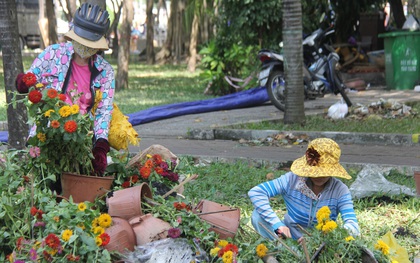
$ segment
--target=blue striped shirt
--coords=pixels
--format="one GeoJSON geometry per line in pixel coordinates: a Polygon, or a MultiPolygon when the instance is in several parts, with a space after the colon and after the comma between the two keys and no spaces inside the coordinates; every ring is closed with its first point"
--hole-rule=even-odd
{"type": "Polygon", "coordinates": [[[316,213],[322,206],[328,206],[331,211],[330,219],[336,220],[339,213],[344,223],[344,227],[353,235],[359,235],[360,231],[354,209],[351,194],[347,186],[337,178],[332,177],[327,183],[323,191],[316,197],[312,191],[304,191],[304,189],[309,190],[305,183],[310,178],[300,177],[291,172],[289,172],[284,175],[276,179],[262,183],[252,188],[248,193],[249,198],[253,204],[256,211],[265,221],[271,225],[273,230],[286,225],[290,228],[298,224],[303,227],[311,227],[318,223],[316,217],[316,213]],[[287,211],[283,221],[281,221],[270,205],[270,198],[274,197],[280,195],[282,196],[285,202],[287,211]]]}

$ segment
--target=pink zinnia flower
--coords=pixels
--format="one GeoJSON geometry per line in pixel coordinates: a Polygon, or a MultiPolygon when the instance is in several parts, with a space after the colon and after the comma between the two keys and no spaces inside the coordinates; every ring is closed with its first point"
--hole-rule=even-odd
{"type": "Polygon", "coordinates": [[[35,158],[40,156],[40,148],[38,147],[32,147],[29,149],[29,153],[32,158],[35,158]]]}

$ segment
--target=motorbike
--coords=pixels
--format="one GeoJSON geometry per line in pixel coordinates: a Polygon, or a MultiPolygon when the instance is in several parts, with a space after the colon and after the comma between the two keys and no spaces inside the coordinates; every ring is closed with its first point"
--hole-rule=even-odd
{"type": "MultiPolygon", "coordinates": [[[[335,32],[334,27],[334,23],[330,23],[325,29],[321,27],[302,39],[304,64],[303,67],[303,72],[305,99],[314,99],[324,97],[325,94],[333,92],[336,96],[339,92],[349,108],[352,104],[346,93],[346,88],[338,72],[337,67],[340,57],[334,50],[328,41],[330,36],[335,32]]],[[[258,80],[261,87],[265,87],[272,104],[281,111],[285,111],[285,103],[286,101],[284,69],[283,64],[283,55],[267,49],[263,49],[258,52],[258,58],[262,64],[262,69],[258,75],[258,80]]]]}

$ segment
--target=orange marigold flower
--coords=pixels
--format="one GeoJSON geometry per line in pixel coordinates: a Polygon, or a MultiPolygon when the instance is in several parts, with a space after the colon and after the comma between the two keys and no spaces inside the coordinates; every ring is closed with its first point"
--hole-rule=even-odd
{"type": "Polygon", "coordinates": [[[134,184],[137,183],[139,179],[138,175],[133,175],[130,177],[130,181],[134,184]]]}
{"type": "Polygon", "coordinates": [[[57,128],[61,127],[60,126],[60,122],[57,120],[52,120],[51,123],[51,127],[56,129],[57,128]]]}
{"type": "Polygon", "coordinates": [[[144,167],[151,168],[153,167],[153,161],[150,159],[149,159],[145,162],[144,167]]]}
{"type": "Polygon", "coordinates": [[[144,166],[140,168],[140,174],[143,179],[148,179],[151,173],[151,168],[144,166]]]}
{"type": "Polygon", "coordinates": [[[67,121],[64,125],[64,130],[69,133],[72,133],[76,131],[78,126],[76,121],[72,120],[67,121]]]}
{"type": "Polygon", "coordinates": [[[47,94],[47,95],[50,99],[51,97],[52,99],[57,97],[58,93],[55,89],[48,89],[47,94]]]}
{"type": "Polygon", "coordinates": [[[30,101],[35,104],[40,102],[42,98],[42,93],[40,91],[36,90],[32,90],[32,92],[31,90],[28,96],[29,101],[30,101]]]}

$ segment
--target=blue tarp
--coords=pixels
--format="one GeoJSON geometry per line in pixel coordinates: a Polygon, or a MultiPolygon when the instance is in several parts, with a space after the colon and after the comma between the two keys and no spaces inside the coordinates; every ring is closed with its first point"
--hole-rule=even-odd
{"type": "MultiPolygon", "coordinates": [[[[255,88],[223,96],[206,100],[195,101],[191,102],[185,102],[158,106],[154,107],[134,113],[127,114],[130,123],[134,126],[162,119],[170,118],[190,114],[195,114],[214,111],[235,109],[260,105],[270,100],[265,88],[261,87],[255,88]]],[[[8,133],[5,131],[0,131],[0,142],[7,142],[8,133]]]]}

